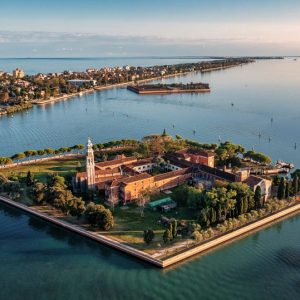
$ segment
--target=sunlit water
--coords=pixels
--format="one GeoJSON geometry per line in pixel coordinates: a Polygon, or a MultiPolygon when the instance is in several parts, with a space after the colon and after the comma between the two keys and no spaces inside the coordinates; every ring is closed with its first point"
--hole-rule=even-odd
{"type": "MultiPolygon", "coordinates": [[[[146,299],[300,299],[300,237],[299,233],[300,217],[294,217],[236,242],[167,270],[160,270],[115,251],[43,222],[4,205],[0,205],[0,299],[146,299]]],[[[284,159],[300,165],[299,151],[300,143],[299,125],[300,115],[300,62],[288,59],[283,61],[262,61],[245,66],[212,73],[200,74],[165,80],[165,82],[177,82],[202,81],[210,83],[212,90],[210,94],[150,96],[139,96],[124,89],[109,90],[42,107],[36,107],[31,111],[0,119],[0,155],[8,155],[31,148],[61,147],[85,142],[89,135],[97,142],[120,138],[140,138],[148,133],[161,132],[165,127],[170,134],[178,134],[204,142],[217,142],[218,138],[231,140],[268,153],[275,159],[284,159]],[[299,146],[294,149],[295,142],[299,146]]]]}
{"type": "Polygon", "coordinates": [[[166,65],[181,63],[196,62],[200,60],[210,60],[207,58],[202,58],[180,57],[176,58],[172,57],[107,57],[105,58],[26,58],[0,58],[0,70],[10,72],[16,68],[20,68],[24,70],[26,74],[48,73],[55,72],[61,72],[65,70],[76,71],[84,71],[88,68],[95,68],[123,66],[127,65],[134,66],[143,66],[166,65]]]}
{"type": "Polygon", "coordinates": [[[261,61],[240,67],[210,73],[196,74],[162,80],[166,82],[184,82],[197,81],[208,82],[211,86],[211,93],[205,94],[152,95],[140,96],[129,91],[124,88],[108,90],[86,95],[44,106],[35,106],[32,110],[0,118],[0,155],[11,155],[19,151],[50,147],[56,148],[86,142],[88,135],[92,138],[94,142],[100,142],[125,138],[140,138],[147,134],[161,132],[166,128],[168,133],[173,135],[178,134],[204,142],[218,142],[218,138],[244,144],[247,148],[265,152],[275,160],[282,159],[300,165],[300,135],[299,131],[300,111],[300,60],[284,59],[286,60],[261,61]]]}
{"type": "Polygon", "coordinates": [[[161,270],[91,241],[85,239],[39,220],[7,206],[0,205],[0,299],[53,299],[57,300],[64,299],[111,299],[223,299],[300,299],[300,238],[299,233],[300,217],[297,216],[223,247],[166,270],[161,270]]]}

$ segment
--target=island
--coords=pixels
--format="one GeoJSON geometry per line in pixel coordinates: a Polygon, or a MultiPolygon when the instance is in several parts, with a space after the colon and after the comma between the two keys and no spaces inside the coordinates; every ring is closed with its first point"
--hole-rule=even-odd
{"type": "MultiPolygon", "coordinates": [[[[124,140],[101,143],[93,143],[90,138],[85,146],[81,144],[58,149],[30,150],[18,153],[9,158],[0,158],[0,202],[13,206],[66,229],[109,246],[160,267],[166,267],[240,237],[300,211],[300,169],[293,171],[290,177],[276,175],[266,172],[256,173],[257,169],[265,170],[276,169],[267,155],[252,150],[248,151],[241,145],[227,141],[216,144],[201,143],[178,136],[172,137],[164,130],[162,134],[149,135],[140,140],[124,140]]],[[[284,163],[283,168],[292,168],[291,164],[284,163]]]]}
{"type": "Polygon", "coordinates": [[[180,83],[164,84],[158,83],[160,84],[135,85],[129,85],[128,84],[127,89],[141,95],[158,94],[162,94],[183,93],[201,93],[210,92],[210,89],[209,84],[205,83],[195,83],[191,82],[186,84],[180,83]]]}
{"type": "Polygon", "coordinates": [[[24,71],[18,68],[11,73],[0,71],[0,115],[12,114],[19,111],[32,108],[33,105],[43,105],[57,101],[70,99],[75,96],[79,96],[85,93],[90,93],[107,89],[152,81],[175,76],[188,74],[194,72],[206,72],[220,70],[227,68],[239,66],[253,62],[255,61],[250,58],[228,58],[225,59],[170,65],[143,67],[124,66],[122,67],[107,67],[99,69],[94,68],[90,68],[83,72],[66,71],[59,73],[51,73],[45,74],[41,73],[33,75],[26,75],[24,71]]]}

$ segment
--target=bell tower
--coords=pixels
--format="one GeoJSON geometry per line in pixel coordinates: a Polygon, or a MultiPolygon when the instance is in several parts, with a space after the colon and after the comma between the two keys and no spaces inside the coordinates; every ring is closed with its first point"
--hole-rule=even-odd
{"type": "Polygon", "coordinates": [[[94,190],[95,188],[95,169],[94,156],[93,145],[90,138],[89,138],[87,143],[86,162],[87,183],[87,189],[90,190],[94,190]]]}

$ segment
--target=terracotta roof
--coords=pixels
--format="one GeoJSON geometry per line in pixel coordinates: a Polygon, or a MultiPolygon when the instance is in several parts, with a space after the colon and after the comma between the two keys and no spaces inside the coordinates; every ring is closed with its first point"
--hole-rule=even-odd
{"type": "Polygon", "coordinates": [[[196,166],[195,164],[195,171],[199,170],[220,178],[227,181],[231,182],[235,182],[236,180],[236,176],[233,174],[213,167],[211,167],[204,165],[197,164],[196,166]]]}
{"type": "Polygon", "coordinates": [[[76,174],[76,178],[83,178],[87,177],[87,176],[86,172],[79,172],[77,173],[76,174]]]}
{"type": "Polygon", "coordinates": [[[107,185],[111,187],[115,187],[119,186],[120,182],[119,180],[115,179],[111,180],[107,181],[106,180],[105,185],[107,185]]]}
{"type": "Polygon", "coordinates": [[[255,176],[252,175],[250,176],[245,180],[244,179],[244,183],[245,183],[249,186],[253,188],[254,187],[262,181],[265,179],[255,176]]]}
{"type": "Polygon", "coordinates": [[[143,173],[141,174],[140,174],[120,180],[121,183],[126,184],[131,183],[137,181],[144,180],[142,179],[147,179],[153,177],[149,174],[147,173],[143,173]]]}
{"type": "Polygon", "coordinates": [[[168,161],[172,164],[176,165],[176,166],[184,168],[185,167],[189,167],[193,165],[194,164],[190,162],[182,159],[178,158],[178,156],[173,154],[167,154],[163,156],[165,157],[163,158],[167,161],[168,161]]]}
{"type": "Polygon", "coordinates": [[[162,180],[167,179],[181,175],[189,173],[193,172],[192,171],[190,168],[187,168],[183,169],[169,172],[162,174],[161,174],[154,176],[154,181],[156,182],[162,180]]]}
{"type": "Polygon", "coordinates": [[[99,168],[103,168],[113,166],[119,164],[121,164],[128,163],[135,160],[135,161],[137,160],[136,157],[132,156],[133,157],[128,157],[124,158],[111,160],[97,163],[96,164],[95,166],[99,168]]]}
{"type": "Polygon", "coordinates": [[[113,169],[108,169],[100,170],[96,170],[95,173],[96,177],[98,174],[98,176],[102,175],[113,174],[120,173],[120,169],[119,168],[115,168],[113,169]]]}
{"type": "Polygon", "coordinates": [[[137,161],[130,164],[129,166],[131,167],[135,167],[140,166],[151,163],[153,162],[153,158],[148,158],[146,159],[141,159],[137,161]]]}

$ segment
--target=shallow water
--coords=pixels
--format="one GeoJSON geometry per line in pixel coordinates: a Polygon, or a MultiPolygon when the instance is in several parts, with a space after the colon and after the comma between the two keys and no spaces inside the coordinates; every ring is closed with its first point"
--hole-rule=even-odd
{"type": "Polygon", "coordinates": [[[215,72],[200,74],[194,74],[164,80],[164,82],[181,82],[199,81],[208,82],[211,86],[211,93],[207,94],[152,95],[142,96],[133,93],[123,88],[103,91],[44,106],[35,106],[32,110],[5,117],[0,118],[0,155],[11,155],[19,151],[49,147],[58,148],[86,142],[88,135],[97,143],[115,139],[130,138],[140,138],[148,134],[162,132],[165,127],[171,135],[179,134],[203,142],[218,142],[219,136],[223,141],[228,140],[245,145],[249,149],[253,148],[271,155],[274,160],[281,159],[300,165],[300,135],[299,131],[300,111],[300,60],[284,59],[286,60],[266,60],[243,66],[215,72]],[[195,128],[196,134],[192,134],[195,128]]]}
{"type": "Polygon", "coordinates": [[[165,270],[158,269],[128,256],[59,228],[7,206],[0,204],[0,299],[74,299],[228,299],[300,299],[300,271],[299,261],[300,243],[299,234],[300,216],[296,216],[228,245],[165,270]]]}
{"type": "MultiPolygon", "coordinates": [[[[299,233],[300,217],[296,216],[217,250],[166,270],[160,270],[132,258],[63,230],[7,206],[0,205],[0,299],[142,299],[300,299],[300,271],[299,267],[300,237],[299,233]]],[[[165,82],[178,82],[201,81],[210,83],[212,90],[210,94],[139,96],[124,89],[107,90],[42,107],[36,107],[29,111],[0,119],[0,156],[34,148],[59,147],[83,143],[90,135],[96,143],[120,138],[140,138],[148,133],[162,132],[165,127],[170,134],[178,134],[204,142],[217,142],[218,138],[231,140],[270,154],[275,159],[283,159],[300,165],[299,148],[294,149],[295,141],[300,146],[299,122],[300,118],[300,79],[299,72],[300,62],[287,59],[278,61],[261,61],[245,66],[212,73],[197,74],[165,80],[165,82]]]]}

